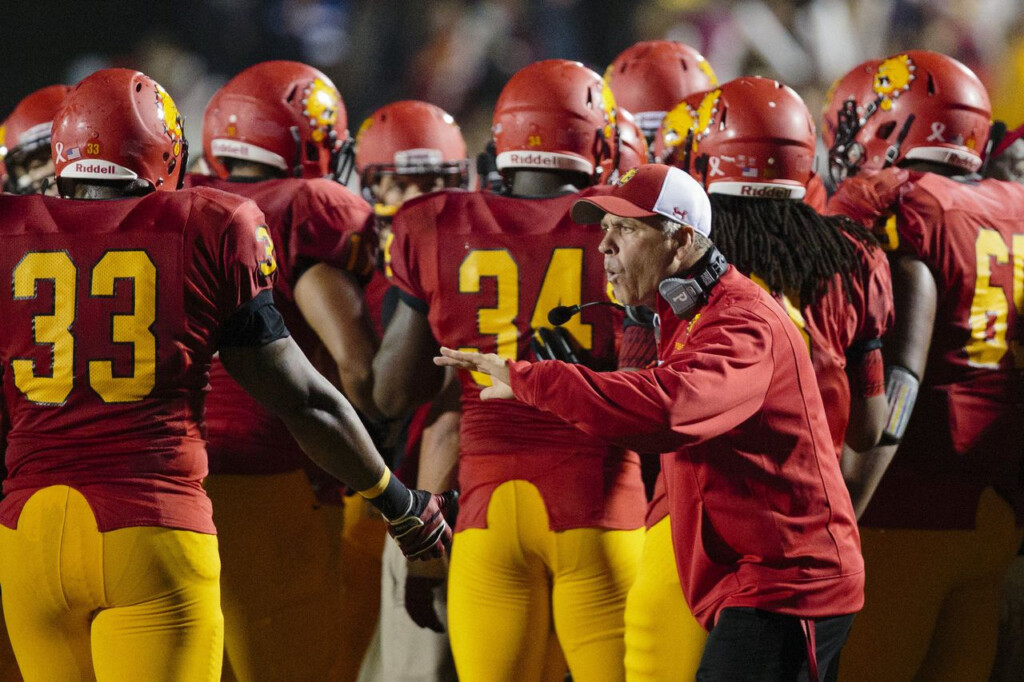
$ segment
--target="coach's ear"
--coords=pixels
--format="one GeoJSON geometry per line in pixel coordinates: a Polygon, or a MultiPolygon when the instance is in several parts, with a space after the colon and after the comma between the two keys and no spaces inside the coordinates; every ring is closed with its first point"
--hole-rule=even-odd
{"type": "Polygon", "coordinates": [[[668,235],[668,239],[671,245],[673,256],[670,273],[678,273],[692,266],[699,258],[701,254],[695,254],[696,247],[694,230],[691,226],[678,222],[678,228],[668,235]]]}

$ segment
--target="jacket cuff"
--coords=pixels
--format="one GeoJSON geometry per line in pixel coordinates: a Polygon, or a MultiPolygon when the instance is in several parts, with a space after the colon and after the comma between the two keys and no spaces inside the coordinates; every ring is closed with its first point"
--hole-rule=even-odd
{"type": "MultiPolygon", "coordinates": [[[[510,385],[517,400],[531,406],[536,406],[535,401],[537,397],[538,387],[542,385],[545,367],[541,366],[545,363],[537,363],[527,361],[508,361],[510,385]]],[[[558,363],[546,363],[552,365],[558,363]]]]}

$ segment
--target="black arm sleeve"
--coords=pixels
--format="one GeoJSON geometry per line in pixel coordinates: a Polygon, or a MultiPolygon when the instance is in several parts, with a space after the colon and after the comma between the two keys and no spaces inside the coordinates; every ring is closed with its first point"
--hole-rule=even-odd
{"type": "Polygon", "coordinates": [[[429,313],[429,307],[426,301],[424,301],[403,290],[399,289],[399,299],[404,302],[413,309],[425,315],[429,313]]]}
{"type": "Polygon", "coordinates": [[[274,303],[272,291],[264,290],[251,300],[237,309],[221,327],[219,347],[260,347],[290,335],[280,314],[274,303]]]}

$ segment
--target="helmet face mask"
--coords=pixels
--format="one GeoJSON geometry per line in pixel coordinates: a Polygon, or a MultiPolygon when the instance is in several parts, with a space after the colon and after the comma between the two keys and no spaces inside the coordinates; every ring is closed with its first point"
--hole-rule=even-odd
{"type": "Polygon", "coordinates": [[[53,160],[50,156],[49,139],[46,143],[29,148],[21,148],[7,154],[4,158],[7,174],[3,190],[12,194],[56,194],[56,189],[53,160]]]}
{"type": "Polygon", "coordinates": [[[21,100],[5,121],[0,124],[0,161],[6,170],[4,191],[16,194],[55,193],[53,162],[50,156],[51,134],[54,116],[71,88],[63,85],[53,85],[37,90],[21,100]]]}
{"type": "Polygon", "coordinates": [[[352,145],[348,132],[347,113],[340,94],[328,77],[313,67],[298,62],[284,61],[268,61],[251,66],[238,74],[214,94],[205,112],[203,143],[204,156],[212,171],[221,178],[229,178],[228,159],[264,165],[285,176],[309,178],[330,177],[345,181],[352,168],[351,151],[352,145]]]}

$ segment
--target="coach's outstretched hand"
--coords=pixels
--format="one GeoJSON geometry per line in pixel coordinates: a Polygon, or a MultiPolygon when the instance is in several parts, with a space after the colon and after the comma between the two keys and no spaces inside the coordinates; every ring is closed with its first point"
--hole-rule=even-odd
{"type": "Polygon", "coordinates": [[[392,519],[387,519],[388,532],[396,540],[405,556],[410,560],[431,559],[446,556],[450,550],[454,523],[458,507],[458,493],[452,490],[439,494],[434,494],[421,490],[410,490],[412,497],[412,505],[405,515],[392,519]]]}
{"type": "Polygon", "coordinates": [[[434,364],[441,366],[449,366],[461,369],[480,372],[490,376],[492,380],[492,385],[483,389],[480,395],[481,399],[514,399],[514,394],[509,384],[510,380],[509,368],[504,359],[495,354],[483,354],[476,352],[464,352],[442,347],[440,356],[434,358],[434,364]]]}

